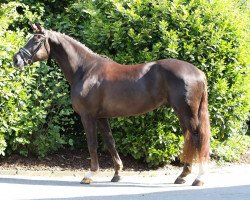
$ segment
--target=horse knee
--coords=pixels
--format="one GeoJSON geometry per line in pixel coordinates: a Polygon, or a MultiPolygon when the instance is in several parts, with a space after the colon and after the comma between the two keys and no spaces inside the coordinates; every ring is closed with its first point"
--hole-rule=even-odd
{"type": "Polygon", "coordinates": [[[103,136],[104,142],[108,149],[110,149],[110,150],[115,148],[115,141],[113,137],[112,136],[112,135],[107,134],[103,134],[103,136]]]}
{"type": "Polygon", "coordinates": [[[98,145],[97,141],[88,141],[88,147],[89,153],[93,153],[93,154],[97,152],[98,146],[98,145]]]}

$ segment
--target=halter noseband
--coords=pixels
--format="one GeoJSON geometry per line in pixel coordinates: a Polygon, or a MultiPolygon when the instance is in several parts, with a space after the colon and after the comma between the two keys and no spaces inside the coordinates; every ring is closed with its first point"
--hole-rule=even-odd
{"type": "MultiPolygon", "coordinates": [[[[32,53],[27,49],[24,47],[20,48],[19,52],[20,52],[22,58],[25,64],[31,64],[32,62],[32,60],[33,58],[40,49],[42,46],[46,41],[46,36],[43,34],[35,34],[32,36],[38,35],[43,37],[43,38],[39,43],[39,44],[36,49],[35,49],[33,53],[32,53]],[[25,55],[29,58],[26,59],[24,55],[25,55]]],[[[47,49],[45,44],[45,46],[45,47],[45,48],[47,52],[48,55],[49,53],[47,49]]],[[[30,38],[26,44],[28,43],[31,38],[30,38]]]]}

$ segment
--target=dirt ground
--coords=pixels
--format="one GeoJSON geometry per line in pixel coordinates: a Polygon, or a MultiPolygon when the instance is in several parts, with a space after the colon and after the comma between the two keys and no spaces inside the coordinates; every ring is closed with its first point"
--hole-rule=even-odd
{"type": "MultiPolygon", "coordinates": [[[[14,155],[7,157],[0,157],[0,170],[31,170],[36,171],[53,170],[57,170],[61,171],[66,170],[71,170],[76,171],[89,169],[90,165],[90,160],[89,155],[87,151],[79,150],[62,150],[58,152],[50,155],[45,158],[41,160],[35,157],[23,157],[19,155],[14,155]]],[[[146,171],[154,169],[149,167],[145,162],[136,160],[131,156],[126,156],[120,155],[123,162],[125,171],[146,171]]],[[[113,170],[113,165],[111,157],[108,152],[104,153],[99,153],[99,157],[100,169],[102,171],[113,170]]],[[[242,156],[241,157],[240,163],[250,164],[250,151],[242,156]]],[[[172,163],[172,165],[180,165],[177,163],[172,163]]]]}
{"type": "MultiPolygon", "coordinates": [[[[90,159],[89,155],[87,151],[79,150],[63,150],[52,154],[43,159],[39,159],[36,157],[23,157],[19,155],[14,155],[7,157],[0,157],[0,169],[5,170],[19,169],[20,170],[35,170],[39,171],[46,170],[85,170],[89,169],[90,165],[90,159]]],[[[131,171],[144,171],[150,169],[147,164],[141,161],[136,160],[130,156],[126,156],[120,155],[124,165],[124,170],[131,171]]],[[[104,153],[99,153],[99,158],[100,170],[109,170],[113,169],[113,164],[111,156],[108,152],[104,153]]]]}

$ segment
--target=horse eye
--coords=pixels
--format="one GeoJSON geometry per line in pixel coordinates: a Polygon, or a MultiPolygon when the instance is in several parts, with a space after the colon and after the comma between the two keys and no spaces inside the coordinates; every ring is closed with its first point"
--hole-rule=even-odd
{"type": "Polygon", "coordinates": [[[40,38],[40,36],[36,36],[35,38],[34,36],[34,41],[37,42],[39,42],[40,38]]]}

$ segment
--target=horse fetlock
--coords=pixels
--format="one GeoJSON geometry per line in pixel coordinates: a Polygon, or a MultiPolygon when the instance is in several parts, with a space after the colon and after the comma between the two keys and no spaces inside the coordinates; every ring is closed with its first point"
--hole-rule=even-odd
{"type": "Polygon", "coordinates": [[[191,174],[192,170],[192,165],[187,163],[186,163],[183,168],[183,172],[181,173],[180,177],[185,177],[190,174],[191,174]]]}
{"type": "Polygon", "coordinates": [[[122,171],[123,167],[123,164],[119,163],[118,162],[115,166],[115,171],[122,171]]]}
{"type": "Polygon", "coordinates": [[[85,172],[84,178],[92,178],[94,176],[99,172],[97,171],[91,171],[93,170],[89,171],[86,173],[85,172]]]}
{"type": "Polygon", "coordinates": [[[93,182],[93,179],[92,178],[99,172],[97,171],[91,171],[93,170],[86,172],[84,176],[84,177],[80,183],[83,184],[89,184],[93,182]]]}
{"type": "Polygon", "coordinates": [[[115,171],[122,171],[123,168],[123,164],[120,158],[119,157],[118,155],[116,159],[116,157],[113,157],[113,159],[114,167],[115,171]]]}

